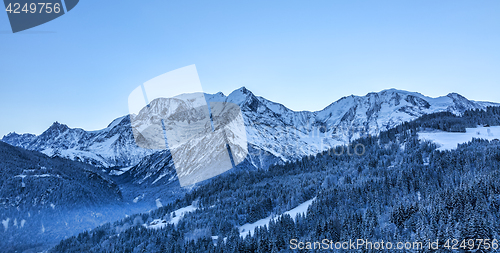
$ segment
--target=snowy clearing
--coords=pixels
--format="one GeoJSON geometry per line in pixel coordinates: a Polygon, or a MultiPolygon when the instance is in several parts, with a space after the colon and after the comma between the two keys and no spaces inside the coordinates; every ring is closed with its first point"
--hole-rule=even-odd
{"type": "MultiPolygon", "coordinates": [[[[241,235],[244,239],[248,234],[249,236],[249,233],[254,234],[255,228],[260,227],[265,225],[268,226],[271,220],[272,219],[277,220],[281,215],[277,216],[270,216],[266,218],[259,220],[254,223],[250,224],[245,224],[239,227],[240,237],[241,235]]],[[[291,216],[291,218],[295,220],[296,216],[300,213],[304,214],[306,213],[308,208],[316,198],[312,198],[314,199],[309,200],[290,210],[283,214],[287,214],[291,216]]]]}
{"type": "Polygon", "coordinates": [[[136,203],[140,200],[144,199],[145,195],[146,194],[141,194],[143,195],[140,195],[135,198],[134,197],[133,203],[136,203]]]}
{"type": "Polygon", "coordinates": [[[438,150],[449,150],[457,148],[457,145],[471,141],[474,138],[478,138],[490,140],[496,139],[500,139],[500,126],[493,126],[491,127],[484,127],[470,128],[466,128],[466,133],[460,133],[439,131],[431,132],[424,132],[418,133],[419,139],[424,140],[428,140],[438,144],[438,150]]]}
{"type": "Polygon", "coordinates": [[[156,200],[156,204],[157,208],[159,208],[163,206],[159,198],[157,199],[156,200]]]}
{"type": "Polygon", "coordinates": [[[147,224],[142,225],[149,229],[160,229],[164,227],[168,224],[170,224],[177,225],[181,219],[185,216],[186,213],[193,212],[197,210],[197,208],[192,205],[186,207],[184,207],[174,211],[170,214],[171,218],[172,216],[171,220],[167,222],[166,220],[162,219],[156,219],[152,221],[149,225],[147,224]],[[172,217],[174,215],[175,213],[175,217],[172,217]]]}
{"type": "Polygon", "coordinates": [[[177,225],[179,221],[183,218],[186,213],[193,212],[197,210],[197,208],[192,205],[182,208],[179,209],[173,212],[174,214],[175,212],[175,217],[173,217],[169,223],[176,225],[177,225]]]}
{"type": "Polygon", "coordinates": [[[3,224],[5,230],[3,231],[7,231],[8,230],[10,218],[6,218],[8,219],[2,220],[2,224],[3,224]]]}
{"type": "Polygon", "coordinates": [[[130,166],[128,167],[121,168],[118,170],[111,170],[109,173],[109,175],[115,175],[117,176],[121,175],[131,169],[134,166],[130,166]]]}

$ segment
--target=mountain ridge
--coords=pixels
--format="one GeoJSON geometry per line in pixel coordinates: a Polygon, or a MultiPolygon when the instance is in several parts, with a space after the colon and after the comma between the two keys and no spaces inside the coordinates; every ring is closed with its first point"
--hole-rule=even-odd
{"type": "MultiPolygon", "coordinates": [[[[419,93],[391,88],[376,92],[371,92],[363,96],[350,95],[333,102],[320,111],[294,111],[279,103],[268,100],[264,97],[255,95],[244,86],[226,96],[221,92],[214,94],[205,94],[205,101],[196,101],[192,103],[207,102],[231,102],[240,106],[245,122],[248,142],[255,150],[269,153],[283,161],[295,160],[305,155],[311,155],[340,144],[345,144],[357,138],[368,135],[375,135],[382,131],[425,114],[444,111],[448,111],[458,115],[469,109],[484,109],[488,106],[500,106],[496,103],[469,100],[456,92],[434,98],[419,93]]],[[[2,138],[4,142],[27,149],[41,152],[50,156],[59,156],[103,167],[119,166],[123,167],[136,165],[147,156],[159,151],[140,148],[136,145],[131,128],[131,118],[135,115],[126,115],[113,120],[104,130],[86,131],[80,128],[70,128],[66,125],[56,122],[40,135],[10,133],[2,138]]],[[[182,94],[178,96],[189,96],[189,94],[182,94]]],[[[261,166],[254,163],[255,168],[261,166]]]]}

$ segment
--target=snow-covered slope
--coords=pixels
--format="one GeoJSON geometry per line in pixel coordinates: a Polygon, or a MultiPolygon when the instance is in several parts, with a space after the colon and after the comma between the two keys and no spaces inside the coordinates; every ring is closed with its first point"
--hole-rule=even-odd
{"type": "MultiPolygon", "coordinates": [[[[427,97],[419,93],[392,89],[360,96],[351,96],[345,97],[316,112],[302,111],[293,111],[280,104],[255,95],[243,87],[226,96],[221,93],[204,95],[207,102],[230,102],[239,105],[246,125],[246,135],[249,145],[249,155],[245,163],[261,168],[278,161],[287,161],[314,154],[334,146],[347,143],[352,140],[369,134],[373,135],[425,114],[444,111],[460,114],[469,109],[483,109],[487,106],[498,106],[494,103],[471,101],[456,93],[436,98],[427,97]]],[[[136,145],[132,131],[130,117],[137,117],[133,115],[115,119],[107,128],[97,131],[87,131],[80,129],[72,129],[56,122],[47,130],[39,136],[13,133],[3,137],[3,141],[13,145],[42,152],[51,156],[55,155],[106,167],[119,166],[132,166],[138,164],[143,158],[148,160],[147,163],[151,163],[151,157],[145,157],[159,151],[141,148],[136,145]]],[[[167,176],[170,172],[162,172],[164,165],[151,167],[157,172],[138,173],[145,176],[150,175],[144,180],[153,182],[167,176]]],[[[159,109],[175,110],[181,105],[173,98],[161,101],[163,105],[159,109]]],[[[205,101],[190,101],[194,104],[204,104],[205,101]]],[[[129,173],[137,174],[133,167],[129,173]]],[[[168,163],[168,159],[162,161],[168,163]]]]}
{"type": "Polygon", "coordinates": [[[172,159],[171,153],[167,150],[159,152],[149,155],[144,158],[136,165],[122,174],[122,177],[126,178],[127,180],[137,184],[141,184],[145,183],[153,185],[160,183],[164,185],[177,180],[177,176],[172,159]]]}
{"type": "Polygon", "coordinates": [[[431,141],[435,143],[439,146],[437,150],[449,150],[457,148],[459,143],[460,144],[466,143],[473,140],[473,138],[489,140],[500,140],[500,126],[493,126],[489,127],[466,128],[466,133],[454,132],[435,131],[431,132],[422,132],[418,133],[419,139],[431,141]]]}
{"type": "Polygon", "coordinates": [[[268,226],[272,219],[275,223],[282,215],[288,215],[293,219],[295,220],[298,214],[304,215],[304,217],[307,213],[307,210],[316,198],[312,198],[314,199],[309,200],[290,210],[281,215],[275,216],[270,216],[250,224],[250,223],[245,224],[239,227],[240,236],[244,238],[249,235],[254,235],[254,230],[258,227],[268,226]]]}

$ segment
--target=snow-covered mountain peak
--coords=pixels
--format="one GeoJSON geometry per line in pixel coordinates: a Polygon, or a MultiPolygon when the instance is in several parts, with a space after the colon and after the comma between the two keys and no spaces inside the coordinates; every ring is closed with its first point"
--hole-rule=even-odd
{"type": "Polygon", "coordinates": [[[254,94],[244,86],[243,86],[239,88],[240,89],[234,90],[243,94],[254,94]]]}
{"type": "Polygon", "coordinates": [[[11,132],[4,136],[3,138],[13,138],[21,136],[26,137],[35,137],[36,135],[28,133],[20,134],[19,134],[14,131],[15,132],[11,132]]]}
{"type": "Polygon", "coordinates": [[[457,93],[453,92],[450,93],[446,96],[454,99],[458,99],[467,100],[465,97],[457,93]]]}
{"type": "Polygon", "coordinates": [[[230,93],[227,97],[227,102],[231,102],[239,105],[242,106],[250,104],[256,99],[257,99],[255,95],[250,91],[244,87],[242,87],[230,93]]]}
{"type": "Polygon", "coordinates": [[[56,121],[44,132],[53,132],[55,131],[61,133],[68,130],[70,128],[67,125],[63,124],[60,123],[56,121]]]}
{"type": "Polygon", "coordinates": [[[393,88],[389,88],[391,89],[385,89],[379,92],[375,92],[375,93],[386,94],[403,94],[416,96],[420,97],[424,97],[426,96],[418,92],[416,92],[404,90],[393,88]]]}
{"type": "Polygon", "coordinates": [[[3,137],[2,140],[3,142],[10,143],[15,143],[20,147],[24,147],[29,143],[35,138],[36,138],[36,135],[27,133],[23,134],[19,134],[15,132],[11,132],[3,137]]]}
{"type": "Polygon", "coordinates": [[[127,116],[124,116],[117,118],[110,123],[106,128],[109,129],[111,129],[117,126],[117,125],[124,124],[130,124],[130,120],[129,115],[125,115],[127,116]]]}

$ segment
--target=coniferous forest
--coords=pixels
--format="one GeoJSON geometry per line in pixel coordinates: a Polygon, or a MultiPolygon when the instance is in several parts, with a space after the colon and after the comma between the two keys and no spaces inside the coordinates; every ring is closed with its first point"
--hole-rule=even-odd
{"type": "MultiPolygon", "coordinates": [[[[427,115],[384,132],[375,137],[369,136],[357,140],[346,146],[341,146],[297,161],[272,166],[267,170],[250,170],[237,169],[204,183],[173,203],[147,213],[135,215],[114,223],[110,223],[61,241],[51,252],[290,252],[301,251],[290,242],[320,242],[325,239],[335,242],[343,242],[362,238],[372,242],[423,242],[423,248],[401,250],[408,252],[496,252],[500,229],[500,141],[475,139],[452,150],[440,151],[434,143],[419,140],[417,132],[431,129],[462,133],[468,127],[500,125],[500,109],[491,107],[484,111],[468,111],[461,116],[444,113],[427,115]],[[193,204],[198,210],[186,214],[177,225],[169,224],[160,229],[146,228],[144,224],[149,224],[156,219],[172,219],[172,211],[193,204]],[[271,216],[275,216],[268,225],[258,228],[248,236],[240,236],[238,226],[271,216]],[[304,202],[315,198],[305,215],[300,214],[294,219],[288,215],[280,215],[304,202]],[[428,249],[426,243],[438,243],[439,250],[428,249]],[[354,147],[361,149],[356,152],[341,152],[354,147]]],[[[360,248],[359,252],[380,252],[385,250],[360,248]]]]}

